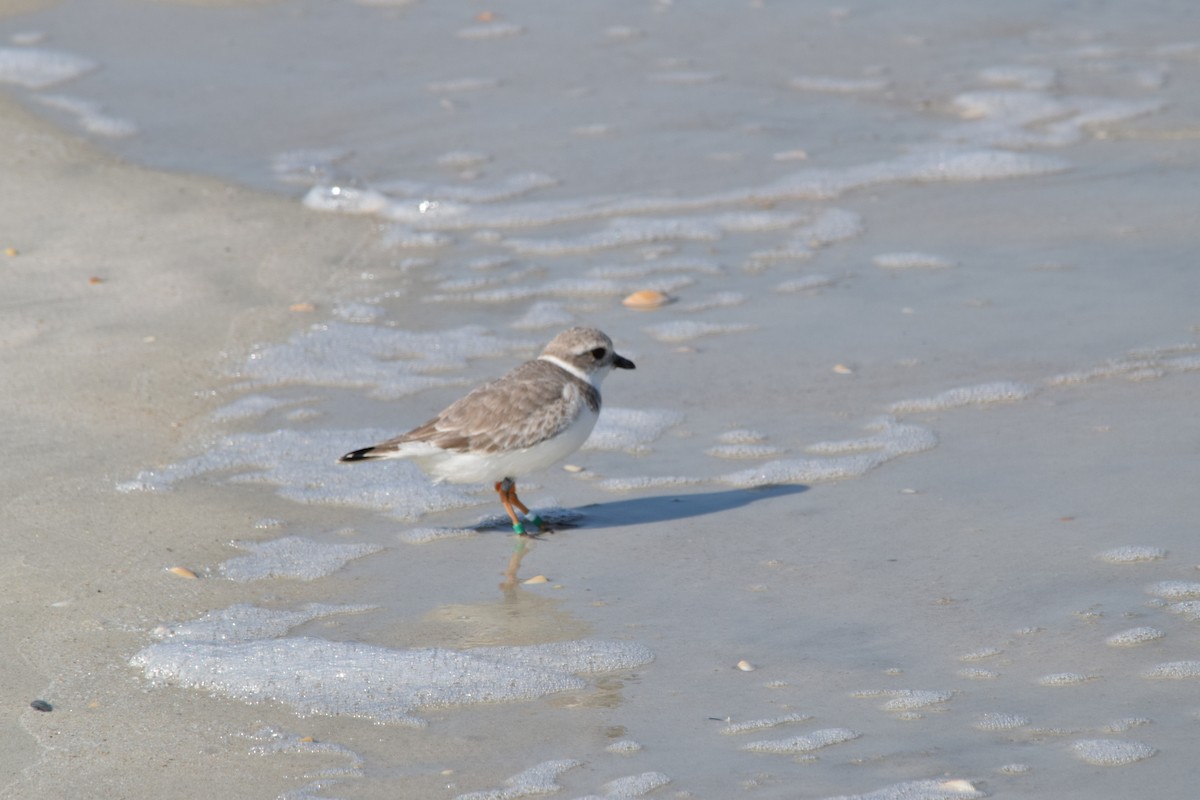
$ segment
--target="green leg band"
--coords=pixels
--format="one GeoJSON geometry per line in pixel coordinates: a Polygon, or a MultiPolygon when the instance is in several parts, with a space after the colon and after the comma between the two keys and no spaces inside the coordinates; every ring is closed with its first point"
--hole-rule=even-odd
{"type": "Polygon", "coordinates": [[[546,526],[542,519],[537,514],[528,519],[530,523],[540,530],[543,530],[546,526]]]}
{"type": "Polygon", "coordinates": [[[515,534],[520,535],[525,535],[526,531],[523,523],[518,522],[513,524],[513,530],[515,534]]]}

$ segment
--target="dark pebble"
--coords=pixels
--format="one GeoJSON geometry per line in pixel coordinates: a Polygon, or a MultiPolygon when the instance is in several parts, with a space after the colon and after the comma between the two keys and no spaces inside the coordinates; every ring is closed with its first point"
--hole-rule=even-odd
{"type": "Polygon", "coordinates": [[[41,712],[49,712],[53,710],[52,704],[44,700],[38,699],[31,702],[30,706],[34,709],[41,712]]]}

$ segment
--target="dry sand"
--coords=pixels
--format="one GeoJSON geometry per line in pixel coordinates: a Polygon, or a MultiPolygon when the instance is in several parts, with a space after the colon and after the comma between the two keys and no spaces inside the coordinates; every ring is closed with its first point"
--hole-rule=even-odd
{"type": "Polygon", "coordinates": [[[265,787],[269,781],[243,745],[207,737],[212,722],[139,689],[137,676],[124,664],[153,620],[192,613],[209,588],[162,572],[199,548],[214,554],[225,540],[221,526],[242,527],[260,515],[219,502],[207,508],[113,494],[114,482],[174,454],[181,440],[196,435],[213,404],[214,371],[227,349],[305,325],[305,314],[288,311],[293,303],[311,301],[329,276],[348,266],[371,235],[371,226],[356,220],[314,215],[281,198],[260,196],[212,181],[153,173],[114,161],[3,100],[0,106],[1,245],[16,254],[0,256],[0,363],[3,442],[3,628],[0,637],[8,712],[0,723],[0,763],[7,796],[181,797],[181,775],[203,776],[210,789],[232,797],[250,776],[265,787]],[[41,714],[28,706],[36,697],[51,701],[55,711],[41,714]]]}

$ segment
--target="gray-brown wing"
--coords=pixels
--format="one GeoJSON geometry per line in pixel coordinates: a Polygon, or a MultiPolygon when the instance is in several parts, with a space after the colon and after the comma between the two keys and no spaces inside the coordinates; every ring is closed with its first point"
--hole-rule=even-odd
{"type": "Polygon", "coordinates": [[[387,444],[415,441],[426,441],[444,449],[492,452],[530,447],[554,436],[566,428],[586,406],[598,412],[600,401],[599,394],[594,387],[546,361],[535,360],[524,364],[502,377],[479,387],[454,403],[433,419],[387,444]]]}

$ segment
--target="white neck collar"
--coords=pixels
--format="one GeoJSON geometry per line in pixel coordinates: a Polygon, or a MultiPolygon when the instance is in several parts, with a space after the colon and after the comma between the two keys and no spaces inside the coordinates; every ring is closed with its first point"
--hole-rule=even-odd
{"type": "Polygon", "coordinates": [[[586,373],[577,367],[555,356],[543,354],[539,356],[539,360],[547,361],[559,367],[565,371],[597,388],[601,375],[599,371],[590,373],[586,373]]]}

